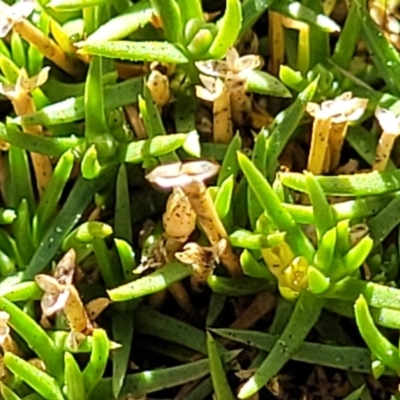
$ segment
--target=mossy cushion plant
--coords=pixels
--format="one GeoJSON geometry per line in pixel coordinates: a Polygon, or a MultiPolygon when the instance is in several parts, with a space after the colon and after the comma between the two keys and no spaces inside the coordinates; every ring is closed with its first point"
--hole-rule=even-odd
{"type": "Polygon", "coordinates": [[[399,343],[400,313],[399,262],[400,185],[398,136],[400,132],[400,67],[397,1],[366,0],[231,0],[211,4],[197,0],[30,0],[0,2],[0,111],[0,393],[5,400],[31,399],[64,400],[164,398],[192,400],[211,399],[399,399],[398,380],[400,373],[399,343]]]}

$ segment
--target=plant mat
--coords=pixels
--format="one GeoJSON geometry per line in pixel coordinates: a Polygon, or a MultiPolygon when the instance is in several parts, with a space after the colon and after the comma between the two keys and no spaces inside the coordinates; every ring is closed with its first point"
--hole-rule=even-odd
{"type": "Polygon", "coordinates": [[[191,0],[37,0],[0,2],[0,195],[0,394],[5,400],[32,399],[64,400],[109,399],[322,399],[398,399],[400,306],[399,275],[400,165],[400,105],[399,6],[396,0],[284,0],[229,0],[222,2],[191,0]]]}

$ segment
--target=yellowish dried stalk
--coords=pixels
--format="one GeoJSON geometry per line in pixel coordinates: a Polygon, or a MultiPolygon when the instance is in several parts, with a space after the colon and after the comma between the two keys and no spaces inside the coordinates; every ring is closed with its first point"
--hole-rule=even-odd
{"type": "Polygon", "coordinates": [[[198,98],[208,101],[213,102],[213,136],[214,142],[228,144],[232,138],[233,135],[230,96],[228,91],[221,79],[208,76],[200,75],[200,79],[204,86],[196,86],[196,94],[198,98]]]}
{"type": "Polygon", "coordinates": [[[378,171],[384,171],[386,168],[390,158],[391,152],[393,148],[396,138],[400,135],[400,118],[398,117],[391,111],[377,107],[375,115],[379,123],[383,130],[376,149],[375,156],[375,160],[372,169],[378,171]]]}
{"type": "Polygon", "coordinates": [[[247,55],[240,57],[239,54],[235,48],[232,48],[227,52],[225,64],[226,69],[225,80],[226,87],[230,94],[231,108],[232,118],[236,125],[241,126],[245,124],[251,117],[252,107],[252,97],[247,91],[247,76],[250,71],[263,67],[264,61],[260,56],[254,55],[247,55]]]}
{"type": "MultiPolygon", "coordinates": [[[[19,116],[34,113],[36,109],[33,99],[30,94],[31,91],[40,86],[47,80],[49,68],[45,67],[36,77],[28,78],[26,70],[25,69],[21,69],[15,85],[10,85],[0,84],[0,93],[4,95],[10,99],[14,108],[15,113],[19,116]]],[[[52,175],[52,166],[48,157],[37,153],[30,153],[35,173],[39,195],[41,195],[46,187],[52,175]]],[[[42,127],[37,125],[35,126],[24,126],[23,124],[22,128],[25,133],[36,135],[42,135],[42,127]]]]}
{"type": "Polygon", "coordinates": [[[340,162],[341,152],[344,141],[345,136],[347,132],[348,127],[348,123],[349,122],[345,121],[340,123],[333,123],[329,135],[329,149],[330,159],[328,165],[328,169],[331,171],[335,170],[339,166],[340,162]]]}
{"type": "Polygon", "coordinates": [[[285,17],[281,17],[281,22],[283,26],[290,29],[294,29],[299,31],[298,43],[297,66],[298,69],[303,72],[306,72],[308,68],[310,60],[310,32],[309,25],[303,22],[295,20],[291,18],[285,17]]]}
{"type": "Polygon", "coordinates": [[[270,58],[268,68],[269,72],[274,75],[278,75],[280,66],[284,64],[285,52],[284,30],[282,22],[282,16],[278,13],[273,11],[269,11],[269,34],[270,54],[270,58]]]}
{"type": "Polygon", "coordinates": [[[46,36],[37,28],[28,21],[27,20],[23,20],[14,24],[14,31],[21,35],[24,39],[34,46],[47,58],[66,72],[73,76],[79,76],[83,74],[83,67],[81,63],[78,59],[74,59],[66,55],[55,42],[46,36]]]}
{"type": "MultiPolygon", "coordinates": [[[[229,94],[226,87],[221,88],[221,92],[220,96],[216,98],[213,104],[213,112],[214,122],[213,127],[214,143],[220,143],[229,144],[232,138],[233,134],[232,122],[231,103],[229,94]]],[[[223,83],[219,80],[218,81],[222,83],[223,83]]]]}
{"type": "Polygon", "coordinates": [[[327,155],[329,134],[332,122],[331,121],[331,116],[323,113],[315,103],[308,103],[307,110],[314,118],[312,130],[311,143],[307,167],[307,170],[317,175],[327,171],[324,168],[324,162],[327,155]]]}

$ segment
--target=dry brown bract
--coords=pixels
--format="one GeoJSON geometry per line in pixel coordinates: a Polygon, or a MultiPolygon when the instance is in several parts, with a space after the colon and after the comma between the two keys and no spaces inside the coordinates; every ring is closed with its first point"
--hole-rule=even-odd
{"type": "Polygon", "coordinates": [[[36,282],[44,292],[41,302],[41,306],[43,314],[42,321],[42,325],[48,326],[47,318],[59,312],[63,312],[71,328],[71,333],[69,339],[72,348],[77,348],[83,339],[92,332],[94,326],[92,322],[108,305],[110,301],[104,298],[96,299],[84,306],[77,290],[72,282],[75,269],[75,262],[76,256],[75,251],[72,249],[68,251],[57,265],[53,277],[48,275],[40,274],[35,277],[36,282]]]}
{"type": "Polygon", "coordinates": [[[194,272],[191,278],[191,286],[195,291],[200,292],[204,289],[208,277],[211,276],[215,267],[218,262],[218,250],[212,247],[203,247],[193,242],[185,245],[182,252],[176,252],[175,257],[184,264],[191,265],[194,272]]]}
{"type": "MultiPolygon", "coordinates": [[[[196,161],[185,163],[176,163],[157,167],[150,173],[146,177],[147,180],[161,188],[168,189],[177,187],[181,188],[183,192],[187,197],[192,207],[196,214],[198,220],[211,245],[216,248],[219,246],[219,242],[224,238],[227,242],[228,235],[215,209],[213,201],[205,186],[204,181],[216,175],[219,169],[219,164],[206,161],[196,161]]],[[[228,241],[223,250],[219,253],[219,257],[222,263],[229,271],[233,275],[239,275],[241,272],[238,260],[231,247],[228,241]]]]}

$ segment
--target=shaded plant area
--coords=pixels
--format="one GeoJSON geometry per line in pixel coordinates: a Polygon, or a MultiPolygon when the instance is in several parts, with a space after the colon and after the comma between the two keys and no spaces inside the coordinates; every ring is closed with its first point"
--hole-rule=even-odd
{"type": "Polygon", "coordinates": [[[399,270],[400,167],[400,72],[399,5],[396,0],[237,0],[215,1],[185,0],[28,0],[0,2],[0,392],[5,400],[173,399],[178,400],[224,399],[399,400],[400,352],[399,348],[400,310],[399,270]]]}

